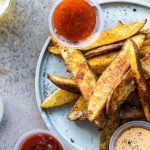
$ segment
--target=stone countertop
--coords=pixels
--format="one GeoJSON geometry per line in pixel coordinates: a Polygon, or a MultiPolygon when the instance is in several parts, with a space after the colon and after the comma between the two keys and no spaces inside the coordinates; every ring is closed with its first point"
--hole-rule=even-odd
{"type": "Polygon", "coordinates": [[[0,19],[0,95],[4,102],[5,107],[5,111],[3,119],[0,125],[0,150],[12,150],[18,138],[24,133],[30,130],[39,128],[46,129],[46,127],[41,118],[36,102],[34,86],[35,75],[35,71],[38,58],[42,47],[49,34],[48,27],[47,18],[48,20],[48,14],[50,7],[54,0],[19,0],[12,0],[12,4],[8,12],[4,17],[0,19]]]}
{"type": "Polygon", "coordinates": [[[15,144],[18,138],[24,133],[30,130],[39,128],[42,129],[47,129],[40,115],[36,102],[34,86],[35,75],[35,71],[38,58],[43,45],[49,34],[47,21],[48,15],[49,10],[55,0],[13,0],[12,4],[7,14],[2,18],[0,18],[0,95],[4,102],[5,107],[5,111],[3,119],[0,125],[0,150],[13,150],[15,144]]]}

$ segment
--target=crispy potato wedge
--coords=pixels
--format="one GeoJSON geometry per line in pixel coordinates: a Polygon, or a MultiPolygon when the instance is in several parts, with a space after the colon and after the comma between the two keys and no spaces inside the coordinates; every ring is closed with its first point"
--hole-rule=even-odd
{"type": "Polygon", "coordinates": [[[150,37],[150,28],[145,28],[139,31],[141,32],[138,32],[146,35],[146,39],[149,39],[150,37]]]}
{"type": "Polygon", "coordinates": [[[82,96],[80,96],[76,103],[70,112],[68,116],[68,119],[72,121],[79,120],[86,120],[87,118],[87,105],[85,101],[82,96]]]}
{"type": "Polygon", "coordinates": [[[146,46],[145,46],[141,48],[139,56],[142,57],[149,55],[150,55],[150,45],[146,46]]]}
{"type": "MultiPolygon", "coordinates": [[[[84,97],[80,96],[73,108],[68,115],[68,119],[72,121],[82,120],[86,120],[88,118],[87,114],[88,116],[87,104],[83,98],[84,97]]],[[[140,107],[139,109],[136,103],[133,107],[132,105],[133,108],[129,108],[129,105],[126,109],[125,106],[121,108],[119,115],[119,118],[122,119],[138,119],[143,117],[144,115],[143,111],[142,111],[140,107]]],[[[94,119],[94,123],[95,123],[97,127],[102,128],[104,127],[105,123],[105,117],[103,112],[102,115],[98,118],[95,120],[94,119]]],[[[135,98],[138,98],[132,93],[126,100],[127,102],[129,98],[130,99],[133,101],[135,98]]],[[[112,112],[114,114],[115,112],[116,111],[112,112]]],[[[135,104],[137,101],[136,99],[135,104]]],[[[135,102],[131,102],[133,103],[135,102]]],[[[116,110],[118,110],[117,108],[116,110]]]]}
{"type": "Polygon", "coordinates": [[[48,78],[51,82],[52,82],[57,86],[62,89],[66,90],[73,93],[80,94],[80,90],[79,90],[75,81],[71,78],[67,78],[54,75],[50,75],[49,73],[48,78]]]}
{"type": "MultiPolygon", "coordinates": [[[[123,78],[127,73],[128,68],[129,70],[129,65],[128,52],[130,49],[130,40],[127,40],[124,45],[121,51],[110,65],[104,72],[100,77],[97,82],[97,85],[91,98],[90,99],[88,107],[89,120],[93,121],[101,112],[106,105],[106,102],[109,102],[111,99],[115,89],[121,82],[123,78]]],[[[145,38],[144,34],[143,37],[141,34],[141,41],[140,38],[134,38],[136,43],[137,43],[138,47],[141,47],[145,39],[145,38]]]]}
{"type": "Polygon", "coordinates": [[[115,131],[119,126],[119,112],[114,112],[116,113],[109,116],[107,116],[107,119],[105,125],[103,129],[100,129],[100,134],[99,149],[102,150],[109,150],[109,144],[111,137],[115,131]]]}
{"type": "Polygon", "coordinates": [[[145,46],[150,45],[150,39],[147,39],[145,40],[143,45],[145,46]]]}
{"type": "Polygon", "coordinates": [[[112,93],[112,98],[107,101],[106,106],[106,110],[107,114],[111,114],[118,110],[123,103],[126,99],[135,89],[136,88],[134,82],[133,83],[131,72],[127,72],[127,73],[124,78],[125,79],[122,79],[121,83],[116,87],[113,94],[112,93]]]}
{"type": "Polygon", "coordinates": [[[139,119],[144,117],[144,115],[143,111],[139,108],[126,108],[124,109],[123,109],[120,111],[119,118],[124,120],[125,119],[139,119]]]}
{"type": "Polygon", "coordinates": [[[145,56],[141,61],[142,68],[144,73],[145,78],[148,79],[150,78],[150,56],[145,56]]]}
{"type": "Polygon", "coordinates": [[[45,109],[47,108],[51,108],[61,106],[65,104],[67,104],[78,99],[79,97],[79,95],[72,93],[69,92],[61,89],[60,89],[56,91],[42,102],[41,107],[41,108],[45,109]]]}
{"type": "Polygon", "coordinates": [[[52,45],[48,47],[48,51],[52,53],[52,54],[59,55],[61,54],[60,51],[61,48],[59,43],[56,41],[54,37],[50,36],[52,45]]]}
{"type": "Polygon", "coordinates": [[[60,52],[58,47],[54,46],[50,46],[49,48],[48,46],[48,51],[51,53],[56,55],[60,55],[60,52]]]}
{"type": "Polygon", "coordinates": [[[143,108],[144,113],[147,120],[148,121],[150,122],[150,95],[148,87],[146,83],[142,69],[141,64],[139,60],[138,53],[138,47],[137,47],[135,42],[134,41],[130,41],[130,48],[131,46],[129,53],[130,51],[130,62],[131,68],[133,75],[134,78],[137,86],[138,93],[140,100],[141,104],[143,108]]]}
{"type": "Polygon", "coordinates": [[[105,55],[101,55],[99,56],[88,60],[88,64],[89,64],[93,72],[98,75],[99,74],[101,74],[110,64],[119,53],[117,52],[112,52],[110,53],[109,53],[105,55]]]}
{"type": "Polygon", "coordinates": [[[97,86],[95,88],[92,96],[89,101],[88,108],[88,117],[91,122],[99,116],[106,105],[106,102],[111,98],[115,88],[121,83],[123,76],[127,73],[129,69],[129,65],[128,52],[130,48],[129,40],[127,40],[124,45],[120,53],[119,54],[114,60],[107,68],[100,77],[97,82],[97,86]]]}
{"type": "Polygon", "coordinates": [[[82,94],[84,99],[88,102],[88,101],[91,96],[96,85],[96,78],[94,74],[92,72],[89,66],[88,65],[86,60],[82,53],[79,51],[74,49],[62,48],[61,50],[61,54],[65,62],[68,67],[68,69],[72,74],[75,81],[82,94]]]}
{"type": "Polygon", "coordinates": [[[84,55],[87,59],[100,55],[110,52],[118,50],[120,50],[123,45],[124,42],[119,42],[117,43],[108,45],[97,48],[86,53],[84,55]]]}
{"type": "Polygon", "coordinates": [[[118,21],[118,22],[117,26],[121,26],[125,24],[122,23],[122,21],[118,21]]]}
{"type": "MultiPolygon", "coordinates": [[[[125,42],[119,42],[115,44],[112,44],[100,47],[96,49],[90,51],[84,54],[84,55],[86,58],[90,58],[100,55],[110,52],[118,50],[120,50],[124,43],[125,42]]],[[[140,44],[140,40],[141,41],[144,41],[140,39],[142,38],[145,39],[145,35],[141,34],[137,35],[136,35],[131,38],[132,39],[137,42],[139,43],[139,48],[144,45],[143,44],[142,42],[140,44]]],[[[143,53],[142,54],[143,56],[143,53]]]]}
{"type": "Polygon", "coordinates": [[[129,24],[124,25],[115,27],[116,28],[109,29],[103,32],[102,33],[99,38],[95,43],[88,47],[81,50],[88,50],[96,48],[102,46],[114,43],[121,41],[122,41],[131,37],[137,33],[143,28],[147,21],[145,18],[144,20],[142,20],[137,22],[133,22],[129,24]]]}
{"type": "MultiPolygon", "coordinates": [[[[107,101],[106,107],[106,111],[109,115],[110,114],[120,108],[120,107],[126,99],[135,89],[136,88],[132,77],[132,73],[131,70],[126,74],[126,78],[123,79],[121,83],[117,86],[110,101],[107,101]]],[[[145,78],[149,79],[150,77],[150,57],[148,56],[146,57],[145,57],[141,60],[142,68],[145,73],[145,78]]]]}

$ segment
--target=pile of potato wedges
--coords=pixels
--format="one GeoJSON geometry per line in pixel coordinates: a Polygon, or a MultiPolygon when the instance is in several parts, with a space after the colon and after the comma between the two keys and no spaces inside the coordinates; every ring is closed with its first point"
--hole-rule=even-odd
{"type": "Polygon", "coordinates": [[[42,109],[52,108],[64,105],[73,101],[77,101],[68,115],[68,119],[72,121],[81,120],[88,120],[94,123],[99,128],[100,134],[100,139],[99,146],[100,150],[108,150],[110,138],[116,129],[123,124],[130,121],[143,119],[150,122],[150,94],[149,90],[150,68],[150,28],[143,28],[148,20],[144,19],[139,21],[129,23],[124,25],[120,20],[116,27],[103,31],[98,40],[93,44],[83,49],[73,49],[61,46],[52,36],[51,44],[48,49],[50,53],[57,55],[61,55],[67,67],[67,71],[73,76],[69,78],[48,74],[48,79],[60,88],[47,98],[41,105],[42,109]]]}

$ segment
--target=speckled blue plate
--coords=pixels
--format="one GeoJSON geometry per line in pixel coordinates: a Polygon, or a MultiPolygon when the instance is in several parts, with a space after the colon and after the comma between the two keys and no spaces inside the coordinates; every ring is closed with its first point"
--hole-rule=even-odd
{"type": "MultiPolygon", "coordinates": [[[[66,68],[61,58],[50,54],[47,50],[50,40],[50,38],[48,38],[44,45],[39,58],[37,66],[36,73],[35,88],[37,101],[41,115],[49,130],[61,138],[65,145],[67,150],[98,150],[98,142],[99,136],[98,129],[92,124],[86,121],[78,122],[70,122],[66,117],[73,104],[68,105],[60,107],[55,109],[41,110],[40,105],[43,100],[55,91],[58,88],[50,82],[47,78],[47,73],[65,76],[70,76],[66,71],[65,72],[66,68]]],[[[147,18],[148,22],[146,26],[150,26],[150,3],[141,1],[133,0],[132,1],[128,0],[119,0],[115,1],[113,0],[105,1],[99,0],[103,9],[104,13],[105,25],[105,29],[116,26],[119,19],[124,23],[126,23],[145,18],[147,18]]]]}

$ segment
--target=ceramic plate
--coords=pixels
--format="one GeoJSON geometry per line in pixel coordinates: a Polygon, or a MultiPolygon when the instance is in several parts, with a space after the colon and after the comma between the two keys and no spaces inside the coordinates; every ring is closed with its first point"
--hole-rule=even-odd
{"type": "MultiPolygon", "coordinates": [[[[69,105],[63,106],[55,109],[41,110],[40,105],[43,100],[54,92],[58,88],[50,82],[47,78],[47,74],[49,73],[68,77],[70,75],[64,70],[67,70],[61,58],[50,54],[47,50],[50,40],[50,38],[48,38],[41,52],[37,66],[36,75],[35,88],[36,86],[36,95],[37,101],[41,115],[44,121],[49,129],[60,137],[68,150],[98,150],[98,142],[99,136],[98,129],[92,124],[86,121],[78,122],[70,122],[66,117],[69,111],[73,107],[73,103],[69,105]]],[[[119,1],[110,0],[106,2],[100,1],[103,9],[105,22],[104,29],[110,28],[115,26],[120,19],[123,23],[127,23],[145,18],[149,19],[148,20],[147,26],[150,26],[150,3],[132,0],[132,2],[123,0],[119,1]]]]}

